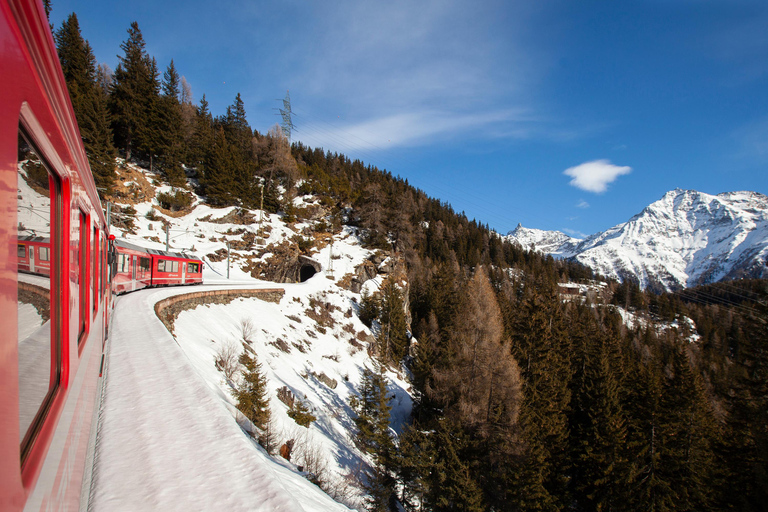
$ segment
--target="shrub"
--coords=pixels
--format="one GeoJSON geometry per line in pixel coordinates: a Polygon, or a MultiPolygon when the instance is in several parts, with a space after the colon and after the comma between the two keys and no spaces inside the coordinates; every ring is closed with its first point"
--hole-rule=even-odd
{"type": "Polygon", "coordinates": [[[192,205],[192,195],[181,190],[176,190],[174,194],[164,192],[158,193],[156,197],[161,207],[173,211],[178,211],[183,210],[192,205]]]}
{"type": "Polygon", "coordinates": [[[238,361],[239,353],[237,346],[232,342],[227,342],[220,347],[215,356],[215,365],[217,369],[223,373],[228,381],[231,381],[238,371],[240,366],[238,361]]]}
{"type": "Polygon", "coordinates": [[[295,400],[293,406],[289,409],[288,414],[296,423],[309,429],[310,424],[317,419],[304,404],[301,400],[295,400]]]}

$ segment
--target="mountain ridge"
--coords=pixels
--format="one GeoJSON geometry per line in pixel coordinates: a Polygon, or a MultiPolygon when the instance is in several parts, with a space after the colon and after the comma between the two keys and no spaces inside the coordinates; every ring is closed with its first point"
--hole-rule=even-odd
{"type": "Polygon", "coordinates": [[[723,192],[716,195],[679,188],[670,191],[625,222],[582,239],[574,238],[558,231],[535,230],[519,225],[505,237],[524,246],[557,257],[576,260],[603,275],[620,280],[635,279],[642,288],[656,291],[668,291],[726,280],[750,277],[760,278],[767,275],[765,261],[768,251],[768,196],[752,191],[723,192]]]}

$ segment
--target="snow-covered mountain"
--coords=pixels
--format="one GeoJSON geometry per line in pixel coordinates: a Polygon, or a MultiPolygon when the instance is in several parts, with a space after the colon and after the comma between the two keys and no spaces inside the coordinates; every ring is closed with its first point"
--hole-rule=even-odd
{"type": "Polygon", "coordinates": [[[544,231],[518,227],[508,234],[507,238],[529,248],[563,258],[572,258],[590,267],[600,274],[618,279],[635,278],[643,288],[655,290],[670,290],[731,279],[766,276],[766,258],[768,254],[768,197],[760,193],[744,191],[712,195],[690,190],[677,189],[669,192],[626,222],[581,240],[570,237],[558,231],[544,231]]]}

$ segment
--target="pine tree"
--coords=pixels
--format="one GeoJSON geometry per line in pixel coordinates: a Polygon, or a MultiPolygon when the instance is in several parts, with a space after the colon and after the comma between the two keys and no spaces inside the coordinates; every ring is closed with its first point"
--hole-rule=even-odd
{"type": "Polygon", "coordinates": [[[132,158],[137,150],[147,157],[152,157],[154,146],[156,107],[158,96],[158,86],[156,62],[146,54],[145,43],[137,22],[132,22],[128,32],[128,39],[121,44],[124,55],[118,57],[120,61],[114,73],[109,105],[112,113],[112,122],[116,143],[124,152],[127,160],[132,158]]]}
{"type": "Polygon", "coordinates": [[[158,121],[160,125],[158,147],[161,157],[161,170],[165,174],[167,182],[172,186],[183,186],[186,182],[183,170],[181,165],[183,156],[182,109],[178,99],[179,95],[179,85],[180,81],[178,73],[175,68],[173,59],[164,74],[162,85],[162,94],[159,100],[158,121]]]}
{"type": "Polygon", "coordinates": [[[106,95],[97,83],[96,61],[89,44],[82,38],[77,17],[73,12],[64,22],[55,35],[59,57],[88,159],[97,187],[110,194],[113,185],[114,177],[114,159],[116,154],[112,141],[106,95]]]}
{"type": "Polygon", "coordinates": [[[236,151],[226,138],[223,128],[219,127],[213,138],[213,143],[205,158],[204,167],[205,171],[201,183],[204,193],[209,203],[218,206],[224,206],[236,204],[235,170],[237,164],[236,151]]]}
{"type": "Polygon", "coordinates": [[[201,180],[205,179],[206,170],[205,163],[209,153],[213,146],[214,135],[213,118],[209,110],[209,106],[204,94],[195,112],[193,127],[193,132],[188,150],[188,163],[197,169],[198,175],[201,180]]]}
{"type": "Polygon", "coordinates": [[[377,294],[370,294],[367,290],[362,293],[358,315],[361,321],[369,328],[373,325],[373,321],[379,319],[381,307],[381,302],[377,294]]]}
{"type": "MultiPolygon", "coordinates": [[[[520,415],[522,426],[521,443],[526,447],[522,464],[523,470],[515,485],[514,493],[522,499],[528,500],[523,509],[530,507],[561,508],[571,501],[568,491],[569,458],[568,454],[569,436],[567,410],[570,400],[571,367],[570,363],[571,349],[563,327],[564,315],[557,298],[553,272],[545,268],[536,273],[534,282],[526,285],[524,298],[514,312],[514,318],[509,320],[512,352],[519,364],[523,380],[523,398],[520,415]]],[[[545,259],[546,266],[553,263],[545,259]]]]}
{"type": "Polygon", "coordinates": [[[729,396],[729,414],[726,426],[726,439],[722,441],[722,452],[728,463],[722,491],[723,505],[736,510],[764,510],[768,499],[768,321],[768,308],[761,304],[753,304],[757,312],[746,316],[739,357],[733,357],[738,367],[729,396]]]}
{"type": "Polygon", "coordinates": [[[367,475],[367,479],[363,484],[368,494],[368,509],[385,511],[388,507],[389,498],[394,491],[394,443],[389,430],[391,408],[386,383],[386,378],[383,373],[383,367],[379,364],[374,371],[367,368],[363,369],[363,377],[359,390],[360,396],[354,395],[350,398],[350,404],[358,416],[354,419],[357,429],[357,440],[362,449],[373,456],[374,462],[371,472],[367,475]]]}
{"type": "Polygon", "coordinates": [[[470,453],[472,444],[463,428],[458,424],[448,419],[439,422],[434,433],[435,461],[431,469],[429,493],[426,505],[436,512],[452,511],[481,512],[487,509],[484,503],[482,490],[476,478],[477,470],[472,466],[470,453]]]}
{"type": "Polygon", "coordinates": [[[379,342],[381,346],[381,352],[385,360],[397,364],[407,355],[408,346],[407,327],[402,293],[392,278],[385,280],[381,288],[381,333],[379,342]]]}
{"type": "Polygon", "coordinates": [[[702,383],[691,367],[687,357],[681,347],[675,347],[672,354],[672,376],[665,383],[662,405],[665,415],[663,428],[664,448],[664,463],[662,467],[663,476],[670,484],[676,495],[675,510],[686,511],[697,511],[709,509],[712,503],[712,478],[715,462],[710,440],[715,435],[715,422],[705,396],[702,383]]]}
{"type": "Polygon", "coordinates": [[[627,488],[630,476],[630,466],[624,451],[627,435],[626,418],[621,404],[618,374],[611,357],[611,341],[592,328],[588,335],[583,372],[579,372],[578,385],[575,390],[572,441],[575,446],[574,474],[576,499],[587,510],[608,511],[620,509],[627,496],[627,488]]]}
{"type": "Polygon", "coordinates": [[[664,439],[665,419],[662,407],[662,382],[663,376],[655,364],[645,364],[637,361],[638,367],[632,374],[633,379],[632,386],[633,394],[630,398],[632,408],[628,433],[628,443],[629,459],[632,464],[632,478],[630,484],[630,499],[627,505],[636,510],[655,510],[661,512],[674,510],[676,498],[675,490],[667,479],[664,471],[665,455],[664,439]]]}
{"type": "Polygon", "coordinates": [[[239,361],[243,368],[242,373],[242,383],[236,392],[235,396],[238,402],[238,409],[258,428],[264,430],[267,428],[271,416],[270,412],[266,378],[262,371],[262,367],[255,355],[252,356],[246,351],[240,356],[239,361]]]}
{"type": "Polygon", "coordinates": [[[431,441],[429,434],[410,424],[399,436],[396,465],[397,476],[400,492],[399,501],[407,512],[415,512],[422,510],[421,506],[427,499],[430,492],[430,478],[433,463],[436,456],[435,447],[431,441]]]}

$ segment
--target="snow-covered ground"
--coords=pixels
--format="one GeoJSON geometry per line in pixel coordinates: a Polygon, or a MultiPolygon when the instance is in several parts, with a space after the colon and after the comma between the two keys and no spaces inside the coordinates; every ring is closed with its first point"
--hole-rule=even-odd
{"type": "MultiPolygon", "coordinates": [[[[310,482],[298,466],[315,473],[325,488],[346,504],[357,508],[362,504],[357,479],[369,461],[354,445],[354,415],[347,400],[359,384],[363,368],[373,366],[367,349],[373,337],[355,314],[357,295],[336,283],[372,255],[360,246],[355,229],[346,227],[329,239],[316,241],[311,257],[322,265],[322,270],[304,283],[282,285],[257,280],[240,267],[251,261],[269,262],[269,247],[298,236],[311,236],[310,223],[288,224],[274,215],[252,211],[256,224],[216,223],[235,208],[212,208],[195,199],[192,212],[175,218],[158,213],[156,200],[129,205],[136,209],[135,234],[113,228],[117,236],[146,247],[165,249],[165,230],[160,218],[169,223],[170,250],[190,252],[204,259],[204,288],[234,285],[241,288],[280,287],[286,291],[278,305],[255,298],[238,299],[227,305],[205,305],[180,313],[171,335],[154,314],[154,303],[173,294],[199,291],[198,287],[138,291],[118,298],[110,334],[108,365],[91,500],[92,510],[347,510],[310,482]],[[240,377],[228,380],[214,363],[224,348],[231,348],[241,354],[247,347],[257,355],[268,380],[273,429],[280,443],[295,440],[291,462],[268,454],[246,432],[252,428],[236,409],[232,391],[240,377]],[[298,425],[287,415],[288,407],[277,398],[277,389],[285,387],[318,418],[307,428],[298,425]],[[216,262],[207,257],[250,234],[265,234],[250,250],[233,250],[228,280],[226,259],[216,262]],[[252,325],[245,344],[243,325],[252,325]]],[[[404,376],[388,372],[393,432],[398,432],[410,414],[412,402],[404,376]]],[[[364,284],[364,290],[376,290],[381,284],[380,276],[364,284]]],[[[297,206],[312,206],[312,197],[299,197],[294,201],[297,206]]]]}
{"type": "MultiPolygon", "coordinates": [[[[319,457],[325,470],[321,476],[325,487],[343,490],[349,503],[359,503],[360,491],[353,486],[366,460],[353,443],[354,415],[348,404],[348,395],[355,393],[361,379],[362,369],[372,364],[367,350],[369,331],[358,319],[348,293],[337,290],[321,273],[302,284],[285,285],[285,295],[278,305],[255,298],[239,299],[227,305],[206,305],[180,314],[174,328],[178,342],[199,375],[233,414],[233,423],[236,416],[233,388],[214,364],[218,352],[230,345],[243,352],[243,323],[250,321],[253,326],[249,347],[255,352],[268,379],[271,410],[279,445],[291,439],[295,441],[293,461],[302,466],[306,466],[302,450],[310,450],[313,457],[319,457]],[[277,398],[277,390],[285,385],[297,399],[303,401],[317,418],[308,429],[298,425],[288,415],[288,407],[277,398]],[[322,312],[330,313],[322,319],[322,312]]],[[[407,381],[389,371],[389,394],[393,397],[392,424],[394,430],[398,432],[410,413],[411,405],[407,381]]]]}

